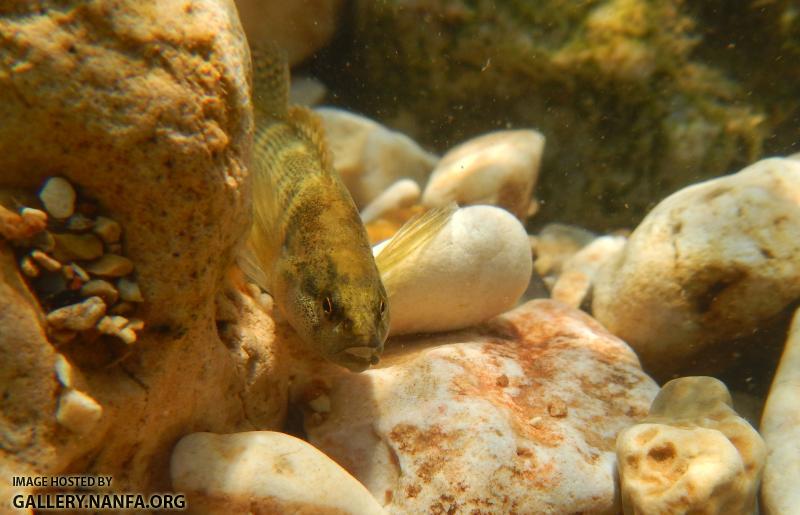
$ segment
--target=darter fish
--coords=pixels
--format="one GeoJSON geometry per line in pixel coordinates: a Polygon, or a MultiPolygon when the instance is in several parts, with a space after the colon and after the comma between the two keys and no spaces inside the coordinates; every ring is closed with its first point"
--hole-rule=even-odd
{"type": "MultiPolygon", "coordinates": [[[[302,338],[329,360],[355,371],[361,371],[379,361],[389,327],[389,312],[387,295],[354,201],[334,170],[320,119],[306,107],[288,106],[289,71],[279,52],[271,49],[253,52],[255,133],[252,165],[254,221],[247,248],[240,260],[243,269],[249,277],[272,295],[282,315],[302,338]]],[[[436,211],[401,231],[396,239],[378,258],[389,272],[393,263],[424,242],[449,218],[449,212],[436,211]]]]}

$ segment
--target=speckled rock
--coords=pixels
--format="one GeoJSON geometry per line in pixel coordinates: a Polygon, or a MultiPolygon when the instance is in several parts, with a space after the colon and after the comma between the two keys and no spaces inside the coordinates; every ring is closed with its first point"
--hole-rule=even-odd
{"type": "Polygon", "coordinates": [[[800,161],[774,158],[761,161],[736,174],[698,184],[679,191],[658,204],[632,234],[623,252],[601,269],[595,284],[592,309],[597,319],[636,350],[646,368],[660,375],[668,375],[685,363],[696,353],[713,345],[748,334],[761,327],[800,297],[800,161]]]}
{"type": "Polygon", "coordinates": [[[623,507],[626,515],[646,513],[673,514],[698,513],[713,515],[754,513],[757,492],[766,454],[764,442],[756,431],[732,409],[731,396],[722,381],[709,377],[684,377],[666,383],[654,401],[648,416],[644,421],[620,433],[617,444],[623,507]]]}
{"type": "Polygon", "coordinates": [[[474,330],[420,339],[390,340],[385,356],[377,367],[356,375],[325,364],[309,371],[307,384],[298,384],[298,397],[308,401],[327,396],[328,412],[315,412],[309,402],[305,426],[311,442],[338,462],[364,484],[390,513],[529,513],[618,513],[619,507],[615,483],[614,441],[618,432],[644,416],[658,388],[642,371],[632,350],[585,314],[551,300],[536,300],[526,304],[474,330]]]}
{"type": "Polygon", "coordinates": [[[187,494],[187,504],[192,513],[280,513],[334,515],[379,515],[385,513],[377,502],[361,484],[332,460],[306,442],[286,434],[266,430],[231,434],[193,433],[180,440],[176,446],[171,458],[171,472],[173,489],[187,494]]]}
{"type": "Polygon", "coordinates": [[[425,188],[422,203],[429,207],[444,206],[454,201],[461,205],[486,204],[505,208],[522,220],[527,218],[531,210],[532,194],[538,175],[545,142],[545,137],[535,130],[507,130],[486,134],[469,140],[448,151],[437,164],[425,188]]]}
{"type": "Polygon", "coordinates": [[[0,241],[0,379],[4,398],[0,418],[0,469],[32,474],[85,473],[111,474],[119,491],[169,491],[168,459],[175,440],[200,428],[221,432],[279,427],[285,411],[286,379],[270,317],[236,286],[225,286],[228,269],[249,222],[249,181],[245,168],[251,143],[252,117],[249,107],[248,53],[233,3],[223,0],[135,0],[85,2],[68,0],[61,2],[16,2],[0,16],[0,34],[13,34],[0,45],[0,62],[15,64],[0,69],[0,188],[21,188],[33,196],[49,176],[63,176],[105,216],[120,223],[124,236],[124,255],[136,264],[136,278],[144,298],[136,314],[147,326],[134,347],[110,337],[79,338],[56,349],[46,338],[43,312],[22,278],[11,250],[0,241]],[[88,438],[66,430],[55,418],[62,386],[53,370],[58,353],[73,365],[76,387],[101,405],[104,414],[88,438]],[[236,306],[234,318],[220,316],[217,300],[236,306]]]}
{"type": "Polygon", "coordinates": [[[298,64],[311,56],[326,45],[335,33],[344,0],[304,0],[300,1],[268,0],[235,0],[249,42],[254,45],[276,43],[286,52],[290,65],[298,64]]]}
{"type": "Polygon", "coordinates": [[[439,158],[423,149],[408,137],[398,132],[392,131],[369,119],[343,110],[331,108],[318,108],[314,110],[322,118],[328,140],[333,154],[335,167],[359,208],[366,205],[399,179],[410,178],[422,186],[439,158]]]}
{"type": "Polygon", "coordinates": [[[551,296],[555,299],[577,308],[590,298],[592,286],[598,271],[607,261],[615,257],[623,248],[626,242],[626,238],[622,236],[609,236],[599,237],[589,244],[582,248],[571,257],[565,261],[552,289],[551,296]]]}
{"type": "Polygon", "coordinates": [[[767,456],[761,493],[761,510],[766,515],[792,515],[800,512],[800,448],[798,444],[800,440],[800,311],[796,311],[778,369],[773,380],[761,421],[760,431],[767,445],[767,456]]]}
{"type": "Polygon", "coordinates": [[[420,187],[414,180],[408,179],[401,179],[390,186],[382,193],[368,204],[360,213],[362,221],[366,224],[375,220],[387,213],[395,210],[409,207],[413,205],[419,200],[421,193],[420,187]]]}
{"type": "MultiPolygon", "coordinates": [[[[456,210],[449,222],[424,246],[414,251],[391,271],[392,277],[383,276],[389,290],[390,335],[429,331],[434,332],[463,328],[482,322],[513,307],[526,289],[531,276],[532,262],[529,240],[524,228],[518,220],[506,210],[491,206],[472,206],[456,210]]],[[[374,248],[376,255],[390,240],[374,248]]]]}

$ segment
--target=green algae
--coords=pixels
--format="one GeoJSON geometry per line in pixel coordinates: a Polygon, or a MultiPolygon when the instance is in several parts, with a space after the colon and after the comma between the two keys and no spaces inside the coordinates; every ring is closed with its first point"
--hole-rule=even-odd
{"type": "Polygon", "coordinates": [[[742,85],[717,68],[694,57],[704,40],[693,15],[680,0],[541,1],[435,0],[361,0],[354,3],[350,31],[353,44],[342,53],[345,66],[330,65],[323,74],[343,103],[407,132],[432,149],[443,151],[467,138],[500,128],[538,127],[548,138],[537,196],[544,202],[536,223],[556,219],[601,230],[634,225],[655,202],[688,183],[735,171],[761,155],[767,114],[742,85]]]}

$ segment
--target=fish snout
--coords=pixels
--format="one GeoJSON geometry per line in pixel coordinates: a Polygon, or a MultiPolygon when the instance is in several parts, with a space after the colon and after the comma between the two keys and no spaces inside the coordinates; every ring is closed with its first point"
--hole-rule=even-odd
{"type": "Polygon", "coordinates": [[[378,363],[384,347],[382,340],[376,337],[368,341],[368,345],[364,345],[348,347],[337,353],[340,363],[353,371],[362,371],[370,366],[378,363]]]}

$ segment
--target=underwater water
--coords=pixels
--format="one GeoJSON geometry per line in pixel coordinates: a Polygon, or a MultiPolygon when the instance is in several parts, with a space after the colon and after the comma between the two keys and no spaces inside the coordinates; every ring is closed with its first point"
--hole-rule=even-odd
{"type": "Polygon", "coordinates": [[[800,514],[800,105],[800,9],[793,0],[685,1],[677,0],[235,0],[0,0],[0,512],[85,511],[227,513],[688,514],[800,514]]]}

